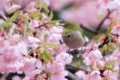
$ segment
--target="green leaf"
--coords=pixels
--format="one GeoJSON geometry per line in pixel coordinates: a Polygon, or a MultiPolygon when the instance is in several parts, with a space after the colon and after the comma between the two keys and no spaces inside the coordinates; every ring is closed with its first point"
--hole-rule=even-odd
{"type": "Polygon", "coordinates": [[[20,11],[16,11],[18,12],[15,12],[13,16],[11,18],[11,22],[16,20],[18,17],[20,13],[20,11]]]}
{"type": "Polygon", "coordinates": [[[46,73],[48,74],[48,78],[50,78],[51,74],[50,72],[46,73]]]}
{"type": "MultiPolygon", "coordinates": [[[[47,61],[50,61],[51,65],[53,63],[53,59],[52,55],[43,48],[38,49],[40,50],[39,55],[38,59],[39,58],[40,59],[44,58],[44,63],[47,63],[47,61]]],[[[47,66],[46,67],[47,69],[47,66]]]]}
{"type": "Polygon", "coordinates": [[[105,51],[107,52],[108,46],[106,43],[103,47],[102,54],[104,50],[105,51]]]}
{"type": "Polygon", "coordinates": [[[45,49],[43,48],[38,49],[40,50],[40,53],[45,53],[45,49]]]}
{"type": "Polygon", "coordinates": [[[30,28],[28,28],[28,32],[31,34],[33,34],[33,30],[30,28]]]}
{"type": "Polygon", "coordinates": [[[15,11],[15,9],[12,9],[8,10],[9,13],[11,13],[15,11]]]}
{"type": "Polygon", "coordinates": [[[53,26],[59,27],[57,26],[59,25],[55,24],[61,20],[54,20],[52,21],[51,21],[47,24],[55,25],[53,26]]]}
{"type": "Polygon", "coordinates": [[[49,24],[56,25],[56,21],[50,21],[49,24]]]}
{"type": "Polygon", "coordinates": [[[113,47],[115,46],[109,45],[109,50],[112,54],[113,51],[113,47]]]}
{"type": "Polygon", "coordinates": [[[112,26],[116,21],[118,19],[113,19],[110,24],[110,26],[107,30],[107,34],[109,38],[109,42],[111,39],[110,40],[111,37],[111,33],[110,33],[113,28],[113,26],[112,26]]]}
{"type": "Polygon", "coordinates": [[[111,70],[111,71],[115,72],[113,68],[111,67],[110,66],[114,64],[116,61],[117,60],[113,60],[105,65],[105,69],[111,70]]]}
{"type": "Polygon", "coordinates": [[[2,28],[6,28],[7,32],[9,32],[10,27],[11,29],[12,24],[10,20],[11,19],[7,19],[7,21],[5,22],[1,22],[0,25],[0,32],[2,28]]]}
{"type": "Polygon", "coordinates": [[[90,70],[93,71],[94,69],[93,70],[93,65],[90,65],[90,70]]]}
{"type": "Polygon", "coordinates": [[[113,67],[107,66],[105,68],[114,72],[114,71],[113,67]]]}
{"type": "Polygon", "coordinates": [[[29,16],[29,17],[34,19],[37,18],[41,18],[42,16],[41,11],[40,13],[40,9],[36,10],[38,11],[33,11],[29,16]]]}
{"type": "Polygon", "coordinates": [[[51,54],[49,52],[48,56],[49,54],[49,60],[52,65],[53,62],[53,58],[51,54]]]}
{"type": "Polygon", "coordinates": [[[47,37],[48,37],[47,33],[44,37],[44,41],[47,42],[47,37]]]}
{"type": "Polygon", "coordinates": [[[25,20],[25,22],[28,28],[29,24],[28,20],[25,20]]]}
{"type": "Polygon", "coordinates": [[[47,60],[44,60],[45,67],[47,70],[47,60]]]}
{"type": "Polygon", "coordinates": [[[117,60],[113,60],[106,65],[109,66],[113,65],[116,61],[117,60]]]}
{"type": "Polygon", "coordinates": [[[51,21],[53,18],[53,11],[50,12],[49,20],[51,21]]]}
{"type": "Polygon", "coordinates": [[[52,43],[45,43],[47,44],[43,44],[46,45],[52,46],[58,48],[58,46],[56,44],[52,43]]]}
{"type": "Polygon", "coordinates": [[[47,61],[49,60],[49,56],[47,52],[43,53],[43,56],[46,61],[47,61]]]}
{"type": "Polygon", "coordinates": [[[96,41],[99,40],[101,36],[99,35],[97,35],[92,38],[96,41]]]}
{"type": "Polygon", "coordinates": [[[42,75],[47,72],[43,71],[35,76],[35,80],[36,80],[39,75],[42,75]]]}
{"type": "Polygon", "coordinates": [[[40,3],[46,15],[48,15],[49,11],[47,6],[45,2],[41,1],[40,2],[40,3]]]}
{"type": "Polygon", "coordinates": [[[118,19],[113,19],[110,24],[110,26],[107,31],[107,33],[110,33],[113,28],[112,26],[116,21],[118,19]]]}
{"type": "Polygon", "coordinates": [[[43,54],[38,54],[38,58],[40,61],[43,57],[43,54]]]}
{"type": "Polygon", "coordinates": [[[6,22],[2,22],[1,24],[0,22],[0,32],[1,30],[5,25],[6,27],[6,22]]]}

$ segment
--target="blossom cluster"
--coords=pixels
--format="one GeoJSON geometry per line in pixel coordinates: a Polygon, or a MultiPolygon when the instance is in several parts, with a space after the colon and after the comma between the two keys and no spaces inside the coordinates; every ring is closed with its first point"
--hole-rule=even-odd
{"type": "MultiPolygon", "coordinates": [[[[38,3],[34,1],[36,0],[31,0],[29,3],[28,0],[24,1],[21,0],[17,2],[14,0],[11,2],[10,0],[6,1],[8,2],[3,1],[5,7],[8,13],[9,12],[13,12],[23,7],[23,2],[28,4],[24,6],[26,6],[25,11],[27,12],[18,11],[15,13],[13,15],[11,19],[7,19],[7,21],[5,21],[2,19],[1,18],[0,25],[1,23],[0,42],[0,60],[1,58],[0,67],[0,73],[3,74],[10,73],[25,74],[25,78],[21,78],[18,76],[13,77],[13,80],[17,79],[22,80],[43,80],[47,79],[54,80],[58,79],[59,80],[68,80],[64,77],[68,75],[67,71],[65,71],[65,65],[71,63],[73,57],[67,53],[65,52],[68,48],[63,44],[60,43],[60,40],[62,40],[61,34],[62,32],[62,28],[63,27],[59,26],[59,21],[53,21],[54,24],[52,24],[52,22],[49,18],[53,16],[50,16],[46,15],[44,7],[45,9],[49,4],[47,0],[45,2],[41,1],[40,0],[40,4],[36,4],[38,3]],[[36,5],[40,5],[38,7],[39,9],[36,8],[36,5]],[[41,12],[41,11],[43,7],[44,12],[41,12]],[[33,14],[38,14],[38,16],[33,14]],[[16,23],[15,20],[18,20],[16,23]],[[10,28],[7,27],[9,26],[10,28]]],[[[49,15],[53,15],[52,13],[49,15]]]]}
{"type": "MultiPolygon", "coordinates": [[[[103,15],[103,18],[105,15],[107,10],[112,11],[118,9],[120,5],[118,0],[110,1],[112,0],[96,0],[98,1],[90,0],[92,1],[86,0],[68,0],[70,1],[62,0],[7,0],[6,1],[2,0],[2,2],[0,10],[4,10],[5,15],[6,19],[2,18],[1,16],[0,23],[0,72],[3,76],[4,75],[8,73],[24,74],[25,76],[23,77],[15,76],[11,79],[14,80],[65,80],[69,80],[65,77],[70,75],[68,73],[65,69],[66,69],[66,64],[68,64],[72,63],[73,57],[71,54],[67,53],[68,48],[64,43],[62,40],[62,36],[61,36],[63,29],[61,25],[60,27],[60,20],[52,20],[53,16],[53,12],[48,9],[48,6],[53,9],[59,11],[63,8],[64,5],[71,4],[74,6],[66,10],[63,10],[60,14],[60,16],[63,20],[68,21],[74,21],[74,22],[86,24],[92,26],[92,25],[96,25],[99,23],[99,19],[96,17],[103,15]],[[105,8],[105,14],[101,13],[98,12],[105,8]],[[6,15],[5,10],[10,13],[6,15]],[[94,9],[100,9],[97,11],[94,12],[94,9]],[[108,7],[113,4],[113,7],[108,7]],[[13,13],[12,15],[8,15],[11,13],[13,13]],[[92,13],[90,12],[93,11],[92,13]]],[[[90,43],[82,47],[86,50],[81,54],[80,54],[82,58],[81,62],[87,66],[86,70],[80,70],[80,68],[79,67],[79,71],[75,72],[76,77],[77,77],[83,80],[93,80],[112,79],[117,80],[119,76],[118,74],[119,72],[119,68],[120,62],[119,64],[120,52],[119,48],[120,38],[120,28],[119,21],[117,24],[117,20],[113,20],[110,25],[110,22],[111,19],[115,17],[115,13],[112,13],[114,14],[108,16],[110,20],[108,20],[109,21],[103,24],[105,25],[109,25],[111,26],[107,29],[107,33],[97,41],[91,40],[87,42],[90,43]],[[98,46],[102,44],[102,48],[98,46]]]]}

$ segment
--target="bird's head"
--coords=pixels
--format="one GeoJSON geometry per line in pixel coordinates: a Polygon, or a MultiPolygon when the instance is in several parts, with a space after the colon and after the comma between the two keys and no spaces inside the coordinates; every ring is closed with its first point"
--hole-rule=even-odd
{"type": "Polygon", "coordinates": [[[64,31],[66,32],[67,31],[71,31],[69,32],[74,31],[81,30],[82,31],[80,27],[77,23],[73,22],[66,22],[63,26],[64,31]]]}

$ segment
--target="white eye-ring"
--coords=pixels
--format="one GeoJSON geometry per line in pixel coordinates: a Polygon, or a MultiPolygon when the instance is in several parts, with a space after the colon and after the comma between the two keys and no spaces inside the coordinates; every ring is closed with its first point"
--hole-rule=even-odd
{"type": "Polygon", "coordinates": [[[68,28],[71,26],[67,25],[64,27],[68,28]]]}

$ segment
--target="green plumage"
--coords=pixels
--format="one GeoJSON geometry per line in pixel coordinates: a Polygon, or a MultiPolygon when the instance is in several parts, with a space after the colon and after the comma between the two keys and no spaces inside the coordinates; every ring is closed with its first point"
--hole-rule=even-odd
{"type": "Polygon", "coordinates": [[[80,26],[74,22],[66,22],[63,27],[64,27],[63,32],[67,34],[66,35],[70,34],[72,31],[77,31],[78,29],[81,33],[84,38],[84,36],[83,32],[80,26]],[[69,25],[69,28],[65,27],[69,25]]]}
{"type": "Polygon", "coordinates": [[[85,44],[85,40],[82,30],[80,26],[74,22],[66,22],[63,27],[64,27],[63,30],[62,37],[65,44],[71,49],[75,49],[80,47],[84,45],[85,44]]]}

